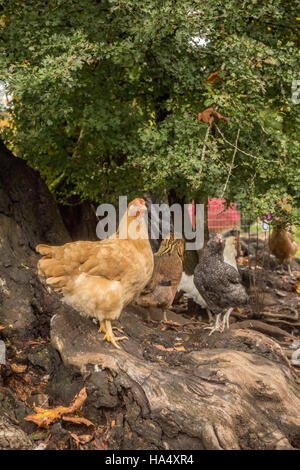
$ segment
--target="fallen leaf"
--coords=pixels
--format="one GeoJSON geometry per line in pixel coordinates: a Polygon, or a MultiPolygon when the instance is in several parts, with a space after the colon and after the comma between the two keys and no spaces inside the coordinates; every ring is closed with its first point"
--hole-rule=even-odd
{"type": "Polygon", "coordinates": [[[27,365],[15,364],[10,364],[10,366],[13,372],[18,373],[22,373],[26,371],[27,367],[27,365]]]}
{"type": "Polygon", "coordinates": [[[34,408],[36,412],[36,414],[29,415],[23,419],[28,421],[32,421],[40,427],[44,428],[48,428],[50,424],[59,419],[64,415],[73,413],[79,409],[87,398],[86,388],[84,387],[75,397],[69,406],[69,407],[60,406],[53,409],[46,409],[35,406],[34,408]]]}
{"type": "Polygon", "coordinates": [[[6,329],[5,328],[5,326],[1,326],[0,324],[0,330],[6,329]]]}
{"type": "Polygon", "coordinates": [[[116,423],[115,420],[112,420],[111,425],[112,429],[114,427],[116,423]]]}
{"type": "Polygon", "coordinates": [[[42,340],[38,341],[34,340],[29,340],[28,343],[30,345],[38,345],[48,343],[50,342],[50,338],[48,341],[48,339],[46,340],[42,340]]]}
{"type": "Polygon", "coordinates": [[[164,332],[164,328],[169,327],[173,327],[177,328],[180,327],[180,323],[176,322],[172,320],[167,320],[169,321],[163,321],[164,326],[165,325],[162,329],[164,332]]]}
{"type": "Polygon", "coordinates": [[[185,351],[185,350],[184,346],[177,346],[179,347],[174,347],[174,350],[179,351],[185,351]]]}
{"type": "Polygon", "coordinates": [[[163,346],[158,344],[159,345],[155,344],[154,345],[155,347],[160,350],[169,350],[167,349],[163,346]]]}
{"type": "Polygon", "coordinates": [[[93,436],[91,435],[77,435],[74,433],[70,433],[70,434],[77,444],[86,444],[92,440],[93,436]]]}
{"type": "Polygon", "coordinates": [[[298,293],[300,293],[300,281],[296,281],[296,283],[294,285],[294,290],[298,293]]]}
{"type": "Polygon", "coordinates": [[[245,266],[248,266],[248,262],[247,258],[243,257],[240,257],[237,259],[237,263],[245,266]]]}
{"type": "Polygon", "coordinates": [[[91,421],[83,417],[78,417],[66,416],[62,416],[62,419],[65,421],[71,422],[77,424],[84,424],[87,426],[95,426],[91,421]]]}
{"type": "Polygon", "coordinates": [[[155,344],[154,345],[157,349],[170,352],[177,351],[185,351],[185,350],[184,346],[174,347],[165,348],[163,345],[155,344]]]}
{"type": "Polygon", "coordinates": [[[49,410],[37,407],[35,407],[36,414],[29,415],[24,418],[25,420],[34,422],[36,424],[40,427],[43,428],[47,428],[51,425],[50,424],[57,420],[61,418],[61,416],[65,413],[67,413],[68,409],[67,407],[58,407],[54,409],[49,409],[49,410]]]}

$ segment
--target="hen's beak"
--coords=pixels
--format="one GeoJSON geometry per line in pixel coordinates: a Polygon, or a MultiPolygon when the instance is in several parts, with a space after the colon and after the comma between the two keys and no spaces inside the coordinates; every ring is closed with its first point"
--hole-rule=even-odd
{"type": "Polygon", "coordinates": [[[146,205],[141,205],[138,207],[137,216],[139,217],[143,217],[144,215],[147,210],[147,209],[146,205]]]}

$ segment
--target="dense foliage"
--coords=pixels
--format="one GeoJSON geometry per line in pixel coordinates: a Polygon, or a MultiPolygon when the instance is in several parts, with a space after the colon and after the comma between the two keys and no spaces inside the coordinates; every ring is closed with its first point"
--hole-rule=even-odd
{"type": "Polygon", "coordinates": [[[300,78],[298,69],[299,21],[294,0],[209,0],[203,1],[177,0],[0,0],[0,65],[3,81],[13,98],[9,108],[14,127],[6,129],[5,138],[20,156],[39,169],[53,191],[63,200],[70,200],[71,196],[95,200],[113,200],[119,194],[136,195],[148,190],[158,195],[167,195],[172,189],[179,198],[200,200],[203,195],[222,196],[248,203],[264,212],[271,210],[277,199],[289,195],[293,196],[295,205],[300,205],[299,138],[299,105],[292,102],[292,82],[300,78]],[[208,125],[197,120],[197,114],[212,105],[231,121],[216,120],[217,127],[208,132],[208,125]]]}

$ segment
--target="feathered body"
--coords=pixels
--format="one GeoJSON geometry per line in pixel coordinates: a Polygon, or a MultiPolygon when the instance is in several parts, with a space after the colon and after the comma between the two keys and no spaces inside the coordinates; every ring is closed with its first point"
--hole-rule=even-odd
{"type": "Polygon", "coordinates": [[[241,279],[237,267],[235,259],[236,253],[235,242],[234,237],[229,237],[225,240],[219,235],[209,240],[202,256],[195,270],[194,277],[194,282],[196,287],[205,300],[210,311],[215,314],[221,313],[225,309],[242,305],[248,302],[248,296],[245,289],[241,283],[241,279]]]}
{"type": "Polygon", "coordinates": [[[172,305],[182,274],[182,267],[184,247],[184,241],[181,239],[176,239],[173,233],[171,233],[169,238],[162,240],[159,250],[154,254],[154,268],[152,277],[144,292],[138,297],[137,302],[138,304],[145,307],[157,307],[166,309],[172,305]]]}
{"type": "Polygon", "coordinates": [[[206,302],[200,294],[196,287],[194,283],[194,271],[199,261],[198,253],[194,250],[186,250],[184,253],[183,270],[181,279],[178,287],[178,291],[183,291],[188,298],[192,299],[195,303],[199,305],[203,308],[207,308],[206,302]]]}
{"type": "Polygon", "coordinates": [[[38,274],[46,277],[47,284],[63,294],[63,301],[78,311],[82,316],[98,318],[102,325],[101,331],[108,332],[107,339],[117,346],[109,322],[118,318],[123,308],[137,296],[144,288],[151,277],[153,270],[153,256],[148,237],[147,229],[144,218],[144,212],[146,208],[144,201],[140,199],[136,199],[129,204],[127,211],[120,223],[119,229],[115,237],[96,242],[84,241],[71,242],[61,246],[38,245],[36,250],[44,256],[38,262],[38,274]],[[132,238],[130,229],[131,223],[137,223],[138,239],[132,238]],[[127,239],[119,238],[118,234],[121,228],[127,230],[127,239]]]}
{"type": "Polygon", "coordinates": [[[197,289],[194,282],[194,275],[189,275],[184,272],[183,271],[182,276],[178,287],[178,291],[183,291],[186,296],[191,299],[202,308],[207,308],[207,305],[205,301],[197,289]]]}
{"type": "Polygon", "coordinates": [[[296,253],[298,248],[297,244],[294,240],[294,234],[286,228],[274,228],[270,236],[269,241],[269,245],[270,251],[277,259],[280,264],[286,263],[288,266],[289,272],[291,275],[290,264],[296,253]]]}

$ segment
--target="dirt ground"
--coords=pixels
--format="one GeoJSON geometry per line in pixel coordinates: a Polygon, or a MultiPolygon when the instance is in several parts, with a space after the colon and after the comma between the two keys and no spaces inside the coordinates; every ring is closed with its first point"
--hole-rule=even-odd
{"type": "MultiPolygon", "coordinates": [[[[149,448],[164,448],[155,431],[152,443],[142,441],[141,435],[147,431],[137,432],[127,415],[125,424],[121,410],[124,405],[125,393],[122,398],[112,377],[108,379],[104,372],[107,366],[96,368],[103,358],[103,352],[111,356],[111,346],[103,343],[94,323],[63,307],[58,300],[57,311],[64,310],[63,315],[56,314],[59,318],[51,318],[50,312],[42,317],[39,329],[32,329],[28,336],[7,338],[4,329],[0,331],[0,339],[4,339],[7,350],[7,364],[1,366],[0,393],[0,413],[6,421],[6,430],[10,425],[12,436],[18,435],[17,444],[13,438],[11,445],[27,448],[68,449],[149,448]],[[89,398],[75,416],[87,418],[93,424],[89,425],[57,419],[46,429],[38,427],[34,422],[25,420],[26,416],[33,414],[36,406],[46,409],[51,409],[60,405],[67,406],[84,386],[89,389],[89,398]],[[83,334],[89,344],[95,343],[95,348],[79,348],[78,342],[83,334]],[[75,322],[82,331],[71,330],[75,322]],[[92,363],[97,372],[96,376],[90,369],[92,363]],[[97,344],[101,344],[102,351],[97,351],[97,344]],[[63,340],[67,343],[60,347],[63,340]],[[135,434],[134,439],[129,434],[135,434]]],[[[250,303],[245,308],[234,311],[231,318],[229,332],[210,334],[208,319],[204,311],[183,296],[167,313],[168,323],[162,323],[162,313],[158,308],[148,311],[131,304],[122,315],[117,324],[130,339],[122,343],[122,351],[148,365],[157,365],[177,372],[190,367],[190,354],[218,351],[238,351],[242,353],[252,353],[254,339],[249,332],[258,332],[276,343],[278,349],[265,345],[255,353],[265,359],[285,362],[292,371],[294,382],[300,384],[300,366],[292,356],[300,345],[299,294],[296,289],[300,280],[300,267],[295,260],[293,267],[295,278],[291,279],[288,274],[260,267],[251,270],[244,260],[239,266],[244,283],[250,295],[250,303]],[[255,286],[252,278],[256,274],[255,286]]],[[[169,437],[168,446],[172,448],[202,448],[197,437],[189,436],[187,441],[178,437],[169,437]]],[[[244,443],[239,442],[240,448],[257,448],[255,443],[249,443],[244,435],[244,443]]],[[[298,429],[291,441],[296,448],[300,447],[298,429]]],[[[124,366],[107,364],[108,368],[113,375],[113,369],[124,366]]],[[[0,448],[1,444],[1,429],[0,425],[0,448]]]]}

